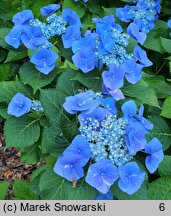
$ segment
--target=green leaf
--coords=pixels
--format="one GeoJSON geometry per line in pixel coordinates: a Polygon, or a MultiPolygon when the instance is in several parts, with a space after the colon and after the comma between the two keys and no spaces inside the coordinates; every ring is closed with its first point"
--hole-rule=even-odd
{"type": "Polygon", "coordinates": [[[101,93],[102,89],[102,80],[100,76],[100,75],[97,70],[95,70],[87,74],[85,74],[80,72],[79,74],[79,72],[75,75],[76,76],[71,79],[77,81],[78,81],[83,85],[89,89],[90,89],[96,92],[100,91],[101,93]]]}
{"type": "Polygon", "coordinates": [[[19,75],[20,73],[20,77],[24,84],[27,84],[31,86],[34,90],[34,92],[35,92],[45,86],[52,82],[56,76],[58,71],[56,68],[47,75],[45,75],[37,70],[34,65],[33,65],[30,63],[26,63],[20,68],[19,75]]]}
{"type": "Polygon", "coordinates": [[[171,40],[166,38],[161,37],[161,44],[165,51],[169,53],[171,53],[171,40]]]}
{"type": "Polygon", "coordinates": [[[125,96],[130,96],[128,97],[136,98],[141,103],[143,103],[152,106],[156,107],[160,107],[158,103],[158,98],[157,100],[156,92],[151,88],[150,87],[147,82],[142,79],[139,82],[133,85],[129,83],[125,84],[122,90],[125,96]]]}
{"type": "Polygon", "coordinates": [[[8,182],[0,181],[0,200],[2,200],[6,197],[10,183],[8,182]]]}
{"type": "Polygon", "coordinates": [[[32,146],[24,149],[21,153],[21,160],[22,164],[35,164],[40,161],[40,150],[38,146],[36,145],[38,144],[36,144],[32,146]]]}
{"type": "Polygon", "coordinates": [[[4,82],[0,82],[0,102],[4,102],[9,103],[13,96],[17,93],[17,89],[16,82],[14,81],[6,81],[8,82],[2,81],[4,82]]]}
{"type": "Polygon", "coordinates": [[[85,9],[86,5],[85,5],[81,2],[75,2],[72,0],[63,0],[62,5],[62,9],[68,8],[71,9],[77,13],[80,18],[81,18],[83,17],[85,13],[85,9]]]}
{"type": "Polygon", "coordinates": [[[111,188],[111,190],[116,198],[119,200],[148,200],[148,195],[147,184],[145,183],[142,184],[140,189],[136,192],[134,194],[130,195],[120,190],[118,186],[118,183],[115,183],[111,188]]]}
{"type": "Polygon", "coordinates": [[[45,193],[43,197],[42,196],[43,199],[52,200],[84,200],[93,200],[95,197],[97,193],[97,191],[87,184],[85,183],[83,179],[79,180],[79,181],[74,189],[72,186],[72,183],[67,181],[63,178],[60,177],[54,173],[53,169],[50,168],[45,171],[41,177],[39,186],[41,191],[45,191],[45,193]]]}
{"type": "Polygon", "coordinates": [[[78,89],[81,87],[79,82],[72,80],[74,76],[75,77],[76,76],[78,72],[73,70],[69,68],[67,70],[63,71],[59,78],[58,79],[56,87],[56,89],[60,91],[66,95],[67,96],[72,96],[78,93],[78,89]]]}
{"type": "Polygon", "coordinates": [[[164,178],[160,178],[156,180],[149,184],[148,189],[149,199],[154,200],[170,200],[171,198],[171,177],[162,177],[164,178]]]}
{"type": "Polygon", "coordinates": [[[166,155],[165,154],[164,159],[160,164],[158,168],[158,171],[161,177],[171,177],[171,156],[166,155]]]}
{"type": "Polygon", "coordinates": [[[14,61],[20,60],[26,57],[27,57],[27,51],[18,52],[10,50],[8,53],[7,58],[5,62],[6,63],[14,61]]]}
{"type": "Polygon", "coordinates": [[[42,140],[42,152],[45,153],[50,153],[56,157],[61,155],[66,147],[70,144],[63,134],[58,122],[58,121],[55,123],[53,123],[49,126],[44,128],[42,140]]]}
{"type": "Polygon", "coordinates": [[[34,119],[28,116],[23,116],[19,118],[12,117],[5,122],[4,133],[7,147],[13,147],[23,149],[27,147],[31,146],[38,141],[40,134],[40,129],[39,122],[38,124],[39,119],[34,119]]]}
{"type": "Polygon", "coordinates": [[[103,12],[103,10],[99,4],[98,0],[90,0],[92,1],[88,1],[87,5],[88,9],[91,13],[96,14],[100,16],[102,16],[103,12]]]}
{"type": "Polygon", "coordinates": [[[2,81],[6,80],[10,71],[10,65],[8,64],[1,64],[0,67],[0,81],[2,81]]]}
{"type": "Polygon", "coordinates": [[[161,116],[163,116],[167,118],[171,119],[171,96],[167,97],[169,98],[166,98],[164,102],[162,107],[161,116]]]}
{"type": "Polygon", "coordinates": [[[37,200],[40,198],[30,190],[29,185],[26,181],[22,180],[16,180],[14,183],[13,187],[14,199],[17,200],[37,200]]]}
{"type": "Polygon", "coordinates": [[[55,123],[59,121],[60,113],[63,104],[65,100],[65,94],[62,92],[55,89],[49,89],[47,90],[42,90],[40,91],[41,93],[40,99],[42,106],[44,110],[45,115],[49,118],[50,122],[54,122],[55,123]]]}
{"type": "Polygon", "coordinates": [[[157,117],[150,117],[149,120],[150,121],[154,124],[154,128],[151,132],[151,134],[155,137],[157,137],[160,141],[163,147],[163,150],[165,150],[169,148],[171,144],[171,129],[168,125],[163,118],[159,117],[155,116],[157,117]]]}
{"type": "Polygon", "coordinates": [[[171,95],[171,85],[168,84],[159,77],[160,78],[156,77],[152,77],[152,78],[145,79],[145,80],[151,88],[153,88],[156,92],[158,98],[165,98],[170,95],[171,95]]]}

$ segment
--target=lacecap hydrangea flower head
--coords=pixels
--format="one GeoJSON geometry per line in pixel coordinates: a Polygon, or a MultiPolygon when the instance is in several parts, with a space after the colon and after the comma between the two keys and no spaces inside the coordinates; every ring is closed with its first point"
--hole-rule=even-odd
{"type": "Polygon", "coordinates": [[[14,27],[11,30],[9,34],[5,37],[5,41],[10,45],[17,49],[22,43],[27,48],[31,50],[36,50],[31,57],[30,62],[33,63],[38,70],[45,75],[50,73],[55,67],[55,63],[58,58],[58,54],[52,50],[53,44],[52,40],[54,36],[62,36],[62,40],[65,48],[71,47],[72,42],[81,38],[81,34],[80,30],[81,26],[80,18],[78,16],[74,11],[70,9],[63,9],[61,15],[57,15],[57,11],[59,10],[60,6],[59,4],[50,4],[50,5],[40,8],[40,13],[44,16],[44,20],[42,21],[38,19],[34,19],[34,16],[31,10],[25,10],[17,13],[13,18],[14,27]]]}
{"type": "Polygon", "coordinates": [[[54,167],[54,172],[59,175],[70,181],[77,181],[85,175],[86,175],[85,180],[88,184],[97,189],[100,193],[104,194],[109,193],[110,187],[118,180],[118,187],[123,191],[129,194],[133,194],[138,190],[145,179],[146,172],[141,168],[137,162],[136,157],[137,153],[145,155],[145,164],[147,169],[150,173],[154,173],[158,167],[164,156],[161,143],[157,138],[151,136],[150,132],[153,128],[153,124],[143,117],[144,109],[143,105],[140,106],[139,111],[133,100],[126,101],[121,108],[121,112],[116,108],[114,99],[92,91],[86,91],[73,96],[67,97],[63,106],[66,111],[71,114],[75,114],[79,113],[78,117],[80,134],[76,136],[72,142],[58,159],[54,167]],[[147,135],[153,138],[149,141],[147,141],[147,135]],[[88,170],[86,174],[85,173],[88,167],[88,170]]]}

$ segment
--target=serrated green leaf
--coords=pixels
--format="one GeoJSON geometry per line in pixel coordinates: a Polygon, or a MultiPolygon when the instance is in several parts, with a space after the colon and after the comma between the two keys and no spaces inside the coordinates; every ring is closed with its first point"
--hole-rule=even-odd
{"type": "Polygon", "coordinates": [[[32,146],[23,150],[21,153],[21,160],[22,164],[35,164],[40,161],[40,151],[37,145],[36,144],[32,146]]]}
{"type": "Polygon", "coordinates": [[[93,200],[95,197],[97,193],[97,191],[85,183],[83,179],[79,180],[75,188],[72,187],[72,183],[60,177],[54,173],[53,169],[50,168],[45,171],[41,177],[39,186],[41,191],[45,191],[45,193],[43,197],[41,198],[45,199],[52,200],[58,199],[56,200],[93,200]]]}
{"type": "Polygon", "coordinates": [[[17,200],[36,200],[40,198],[30,190],[29,185],[26,181],[22,180],[16,180],[14,183],[13,187],[14,199],[17,200]]]}
{"type": "Polygon", "coordinates": [[[45,75],[38,71],[35,67],[35,66],[30,63],[26,63],[20,68],[19,75],[20,73],[20,77],[24,84],[27,84],[31,86],[34,90],[34,92],[35,92],[45,86],[52,82],[55,77],[57,74],[58,70],[56,68],[47,75],[45,75]]]}
{"type": "Polygon", "coordinates": [[[158,171],[161,177],[171,177],[171,156],[167,155],[166,156],[165,154],[164,159],[160,164],[158,168],[158,171]]]}
{"type": "Polygon", "coordinates": [[[169,53],[171,53],[171,40],[166,38],[161,37],[161,44],[165,51],[169,53]]]}
{"type": "Polygon", "coordinates": [[[14,61],[20,60],[26,57],[27,57],[27,51],[18,52],[10,50],[8,53],[7,58],[5,62],[6,63],[8,63],[14,61]]]}
{"type": "Polygon", "coordinates": [[[155,116],[155,117],[153,116],[149,118],[149,122],[150,121],[154,124],[154,128],[151,132],[151,134],[155,137],[157,137],[160,141],[163,147],[163,150],[165,150],[169,148],[171,144],[171,129],[168,125],[163,118],[155,116]]]}
{"type": "Polygon", "coordinates": [[[171,119],[171,96],[167,97],[169,98],[166,98],[164,102],[162,107],[161,116],[163,116],[167,118],[171,119]]]}
{"type": "Polygon", "coordinates": [[[152,106],[156,107],[160,107],[158,103],[158,99],[157,98],[156,93],[153,88],[150,88],[147,82],[142,79],[139,82],[133,85],[128,83],[123,86],[122,90],[125,96],[130,96],[128,97],[136,98],[141,103],[143,103],[152,106]]]}
{"type": "Polygon", "coordinates": [[[40,129],[39,122],[38,124],[39,119],[34,119],[28,116],[23,116],[19,118],[12,117],[5,122],[4,133],[7,147],[13,147],[23,149],[32,145],[38,141],[40,134],[40,129]]]}
{"type": "Polygon", "coordinates": [[[160,178],[154,181],[148,185],[148,191],[149,199],[154,200],[170,200],[171,198],[171,177],[162,177],[164,178],[160,178]]]}
{"type": "Polygon", "coordinates": [[[95,70],[91,72],[87,74],[86,74],[79,72],[75,75],[76,76],[71,79],[77,81],[78,81],[83,85],[89,89],[94,91],[97,92],[102,91],[102,80],[97,70],[95,70]]]}
{"type": "Polygon", "coordinates": [[[0,181],[0,200],[2,200],[6,197],[10,183],[8,182],[0,181]]]}

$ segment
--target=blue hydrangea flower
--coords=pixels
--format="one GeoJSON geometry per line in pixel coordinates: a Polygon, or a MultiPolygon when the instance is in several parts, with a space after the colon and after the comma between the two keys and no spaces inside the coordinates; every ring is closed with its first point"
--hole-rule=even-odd
{"type": "Polygon", "coordinates": [[[169,20],[168,23],[168,27],[171,28],[171,20],[169,20]]]}
{"type": "Polygon", "coordinates": [[[23,10],[22,12],[18,12],[18,13],[14,15],[13,20],[12,20],[15,25],[29,25],[30,20],[33,20],[34,18],[34,16],[31,10],[23,10]]]}
{"type": "Polygon", "coordinates": [[[117,101],[125,98],[121,90],[117,88],[115,89],[110,89],[105,86],[103,82],[102,85],[102,90],[103,94],[109,95],[109,94],[117,101]]]}
{"type": "Polygon", "coordinates": [[[39,113],[43,112],[43,108],[40,101],[38,100],[33,100],[32,103],[31,109],[37,112],[41,112],[39,113]]]}
{"type": "Polygon", "coordinates": [[[110,162],[111,161],[107,159],[104,159],[100,160],[94,164],[90,165],[88,172],[88,173],[85,180],[89,184],[93,187],[95,188],[102,193],[105,194],[109,191],[110,187],[119,177],[117,167],[116,167],[110,162]]]}
{"type": "Polygon", "coordinates": [[[103,82],[106,87],[107,88],[111,90],[121,88],[123,86],[124,82],[124,70],[120,67],[115,66],[117,65],[111,65],[109,71],[104,71],[102,75],[103,81],[103,82]]]}
{"type": "MultiPolygon", "coordinates": [[[[81,0],[85,3],[89,1],[87,0],[81,0]]],[[[78,2],[78,0],[73,0],[76,2],[78,2]]]]}
{"type": "Polygon", "coordinates": [[[100,98],[100,104],[106,108],[106,109],[114,114],[118,113],[117,112],[116,105],[115,101],[113,97],[107,97],[105,98],[100,98]]]}
{"type": "Polygon", "coordinates": [[[9,115],[13,115],[14,116],[19,117],[29,112],[31,108],[32,102],[29,98],[25,97],[22,93],[17,93],[11,100],[8,106],[8,108],[7,112],[9,115]]]}
{"type": "Polygon", "coordinates": [[[76,12],[70,9],[63,9],[62,13],[62,17],[65,22],[66,22],[70,25],[76,25],[77,27],[81,27],[81,22],[79,17],[76,12]]]}
{"type": "Polygon", "coordinates": [[[126,128],[126,134],[125,141],[127,145],[129,152],[131,155],[135,155],[138,151],[140,151],[144,149],[146,144],[147,143],[146,138],[145,136],[146,132],[142,126],[138,124],[137,125],[136,123],[131,125],[126,128]]]}
{"type": "Polygon", "coordinates": [[[134,59],[132,59],[130,60],[126,63],[122,66],[124,67],[122,67],[125,73],[125,77],[128,81],[129,82],[132,84],[134,84],[138,82],[141,79],[142,75],[142,71],[141,73],[143,66],[141,65],[136,63],[134,59]]]}
{"type": "Polygon", "coordinates": [[[157,169],[159,165],[162,161],[164,157],[164,155],[162,149],[162,145],[158,139],[157,138],[153,138],[150,142],[146,144],[145,148],[145,152],[150,155],[146,157],[145,162],[147,168],[150,173],[154,173],[157,169]]]}
{"type": "Polygon", "coordinates": [[[44,74],[47,74],[55,68],[55,62],[58,58],[58,56],[54,51],[45,49],[40,49],[39,51],[34,53],[31,58],[30,61],[31,63],[35,64],[36,68],[41,72],[44,74]]]}
{"type": "Polygon", "coordinates": [[[136,162],[129,162],[123,166],[119,167],[119,173],[120,179],[118,183],[119,188],[123,191],[131,195],[132,194],[138,190],[141,186],[141,185],[144,180],[145,176],[145,172],[141,171],[140,170],[140,169],[136,162]]]}
{"type": "Polygon", "coordinates": [[[10,32],[5,38],[6,43],[7,43],[17,49],[20,45],[22,43],[21,38],[21,37],[23,30],[23,26],[21,25],[16,25],[18,26],[14,26],[11,30],[10,32]]]}
{"type": "Polygon", "coordinates": [[[40,11],[43,16],[47,16],[57,11],[60,7],[60,5],[58,4],[50,4],[50,5],[42,7],[40,10],[40,11]]]}
{"type": "Polygon", "coordinates": [[[113,200],[114,198],[113,194],[110,190],[109,192],[105,194],[101,193],[98,194],[95,198],[95,200],[113,200]]]}
{"type": "Polygon", "coordinates": [[[140,31],[144,33],[148,33],[151,29],[153,29],[155,25],[154,24],[155,20],[158,18],[161,8],[160,4],[160,0],[141,0],[137,1],[134,1],[127,4],[126,5],[124,8],[117,8],[116,13],[117,17],[121,20],[125,22],[132,22],[137,25],[140,31]]]}
{"type": "Polygon", "coordinates": [[[84,171],[81,165],[80,166],[81,161],[81,157],[74,154],[66,154],[68,155],[63,155],[60,157],[58,159],[54,167],[54,172],[58,175],[62,177],[63,177],[69,181],[78,180],[82,177],[84,176],[84,171]]]}
{"type": "Polygon", "coordinates": [[[64,108],[68,113],[73,114],[78,113],[76,112],[80,111],[86,114],[92,113],[97,107],[99,105],[97,101],[93,99],[93,96],[89,93],[91,92],[82,92],[84,93],[80,93],[74,96],[71,96],[67,97],[65,103],[63,105],[64,108]]]}
{"type": "Polygon", "coordinates": [[[134,119],[132,118],[136,116],[137,108],[137,107],[134,101],[132,100],[130,100],[126,102],[122,105],[121,109],[124,115],[124,118],[132,122],[134,119]]]}
{"type": "Polygon", "coordinates": [[[78,25],[72,25],[68,27],[67,28],[65,34],[62,35],[62,39],[64,47],[64,48],[68,48],[72,47],[72,43],[75,41],[80,39],[81,37],[81,32],[79,27],[76,26],[78,25]]]}
{"type": "Polygon", "coordinates": [[[94,69],[95,65],[95,55],[91,48],[86,48],[82,50],[80,50],[73,55],[72,59],[76,67],[80,69],[85,73],[86,73],[94,69]]]}
{"type": "Polygon", "coordinates": [[[31,27],[29,26],[23,30],[21,37],[21,39],[24,45],[29,49],[33,50],[38,48],[45,43],[46,43],[47,40],[46,39],[42,33],[41,29],[36,27],[31,27]]]}
{"type": "Polygon", "coordinates": [[[69,147],[66,148],[63,154],[65,155],[70,154],[74,154],[81,157],[81,161],[80,162],[81,166],[83,166],[87,163],[90,158],[90,147],[88,142],[85,137],[81,136],[82,135],[77,135],[73,140],[69,147]]]}
{"type": "Polygon", "coordinates": [[[141,66],[142,65],[144,67],[148,67],[154,64],[148,59],[146,52],[137,45],[136,45],[134,49],[134,56],[135,60],[139,62],[141,66]]]}
{"type": "Polygon", "coordinates": [[[128,27],[127,29],[127,33],[136,41],[141,44],[143,44],[145,41],[147,37],[146,33],[140,32],[140,31],[138,27],[135,23],[131,23],[128,27]]]}

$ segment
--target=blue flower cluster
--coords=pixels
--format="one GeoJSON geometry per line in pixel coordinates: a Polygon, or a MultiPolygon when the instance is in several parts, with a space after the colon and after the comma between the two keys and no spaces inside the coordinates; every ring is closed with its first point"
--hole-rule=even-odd
{"type": "Polygon", "coordinates": [[[43,109],[41,105],[40,101],[36,100],[33,100],[33,101],[29,98],[25,96],[21,93],[17,93],[11,100],[8,106],[7,113],[16,117],[19,117],[29,112],[31,111],[29,110],[33,110],[37,112],[43,112],[43,109]]]}
{"type": "Polygon", "coordinates": [[[160,0],[133,0],[135,1],[129,3],[123,8],[119,8],[116,10],[116,14],[119,19],[125,22],[131,22],[131,23],[128,28],[128,34],[129,34],[136,40],[141,43],[143,43],[145,41],[146,37],[146,33],[147,33],[152,29],[153,29],[155,24],[154,23],[156,19],[157,19],[161,9],[160,2],[160,0]]]}
{"type": "Polygon", "coordinates": [[[30,60],[40,72],[46,75],[55,68],[55,63],[59,56],[52,49],[51,51],[52,45],[50,41],[51,38],[57,35],[62,35],[62,40],[65,48],[71,47],[73,41],[81,39],[81,30],[80,32],[81,24],[80,19],[76,13],[70,9],[64,9],[61,16],[54,13],[60,8],[60,4],[51,4],[40,9],[41,15],[46,16],[46,22],[42,22],[38,19],[35,19],[31,10],[25,10],[16,14],[13,18],[14,26],[10,32],[5,38],[6,42],[10,45],[17,49],[22,42],[28,49],[37,50],[32,56],[30,60]]]}
{"type": "Polygon", "coordinates": [[[134,158],[138,152],[142,152],[146,154],[145,163],[147,169],[150,173],[154,173],[158,167],[164,156],[161,144],[157,138],[154,138],[148,143],[145,136],[153,129],[153,124],[143,117],[144,109],[142,104],[137,115],[137,107],[134,101],[131,100],[124,103],[121,108],[124,117],[118,117],[114,99],[111,97],[104,97],[104,95],[90,91],[86,91],[73,96],[67,97],[63,106],[66,111],[71,114],[76,114],[77,112],[81,112],[78,116],[80,127],[79,126],[80,135],[77,135],[68,148],[64,151],[62,156],[57,161],[54,167],[54,172],[70,181],[76,181],[84,176],[84,167],[90,159],[91,163],[86,178],[85,177],[86,182],[103,194],[109,193],[110,188],[113,183],[118,180],[118,185],[121,190],[129,194],[135,193],[140,187],[145,178],[145,172],[141,170],[137,162],[133,161],[134,158]]]}
{"type": "Polygon", "coordinates": [[[109,67],[109,71],[104,71],[102,74],[103,82],[102,86],[103,92],[103,94],[110,94],[116,100],[124,99],[124,96],[120,89],[124,84],[124,77],[125,77],[127,81],[133,84],[137,83],[141,78],[142,76],[142,72],[143,67],[148,67],[152,65],[153,63],[148,59],[145,51],[141,49],[137,44],[134,49],[134,56],[124,64],[121,66],[117,66],[113,64],[109,67]]]}

